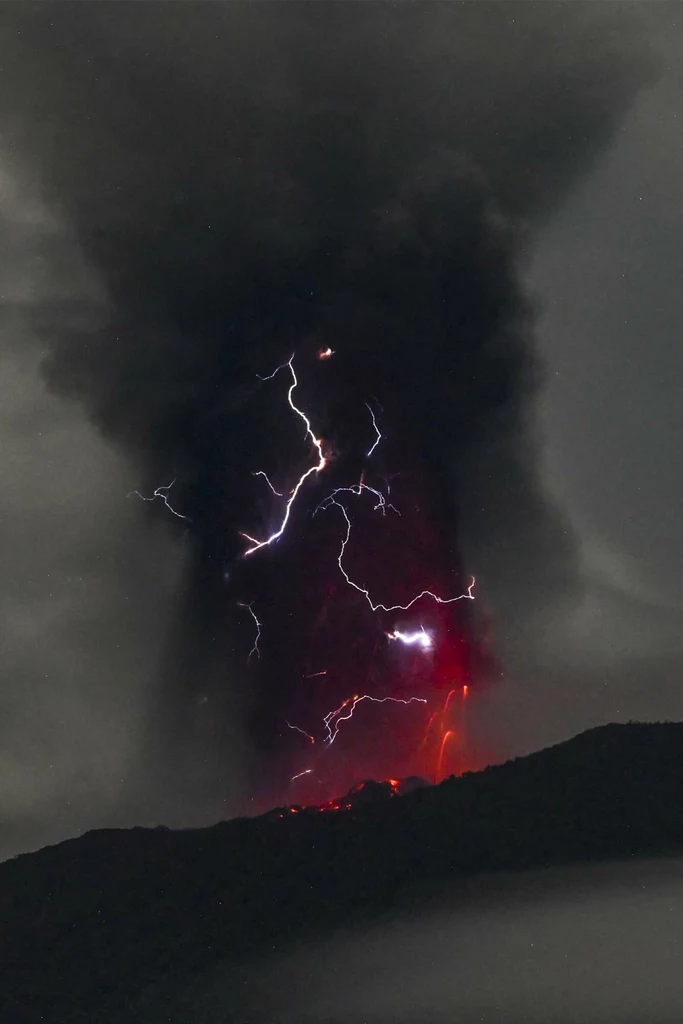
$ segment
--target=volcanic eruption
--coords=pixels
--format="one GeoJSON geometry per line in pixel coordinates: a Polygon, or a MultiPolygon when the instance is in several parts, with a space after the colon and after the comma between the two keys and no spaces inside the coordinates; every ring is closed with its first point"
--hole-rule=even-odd
{"type": "Polygon", "coordinates": [[[4,71],[24,86],[12,91],[13,159],[39,178],[44,199],[59,213],[100,285],[98,302],[41,308],[37,326],[50,346],[44,372],[51,387],[80,401],[97,426],[138,465],[140,506],[178,532],[185,545],[185,567],[133,784],[151,773],[179,807],[220,797],[236,746],[250,765],[250,788],[265,800],[325,800],[365,778],[436,777],[467,766],[462,740],[466,701],[493,672],[478,605],[494,608],[515,591],[507,626],[522,629],[535,610],[570,596],[577,580],[573,538],[537,480],[531,403],[538,381],[530,306],[519,281],[530,233],[603,143],[647,73],[635,16],[620,5],[394,5],[361,4],[103,5],[17,8],[17,37],[4,71]]]}
{"type": "MultiPolygon", "coordinates": [[[[292,357],[263,381],[283,376],[288,406],[304,425],[310,465],[278,490],[264,469],[252,473],[268,486],[275,523],[260,539],[243,531],[245,549],[232,577],[237,587],[248,586],[259,558],[268,559],[247,606],[256,632],[247,660],[264,683],[256,735],[266,748],[271,745],[281,771],[284,749],[290,751],[293,791],[326,797],[365,775],[381,778],[392,771],[425,773],[429,750],[433,745],[434,701],[444,702],[444,690],[464,692],[473,674],[480,678],[484,660],[474,637],[471,617],[455,605],[473,599],[474,580],[461,592],[461,575],[431,505],[428,484],[415,459],[406,458],[406,450],[383,435],[369,401],[354,411],[351,391],[347,416],[360,416],[369,434],[358,452],[352,432],[332,429],[328,440],[317,439],[308,416],[297,404],[300,384],[292,357]],[[282,677],[283,651],[292,677],[277,698],[271,680],[282,677]],[[360,472],[357,482],[343,482],[345,473],[360,472]],[[391,597],[372,598],[370,587],[391,597]]],[[[324,398],[326,389],[311,360],[309,378],[324,398]]],[[[440,744],[431,775],[441,773],[444,742],[440,744]]],[[[387,382],[378,373],[375,391],[387,382]]],[[[439,717],[448,713],[448,696],[439,717]]]]}

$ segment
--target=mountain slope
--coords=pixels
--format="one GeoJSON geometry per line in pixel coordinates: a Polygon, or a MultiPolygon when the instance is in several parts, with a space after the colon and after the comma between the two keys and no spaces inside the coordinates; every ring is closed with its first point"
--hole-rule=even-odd
{"type": "Polygon", "coordinates": [[[175,832],[143,829],[97,831],[0,865],[0,901],[2,908],[0,1018],[15,1021],[120,1021],[140,1019],[131,1008],[143,986],[165,974],[199,970],[219,958],[252,954],[282,940],[367,917],[391,905],[406,884],[461,873],[524,868],[584,860],[673,853],[683,850],[683,723],[600,727],[547,750],[400,797],[338,813],[300,812],[231,821],[201,830],[175,832]]]}

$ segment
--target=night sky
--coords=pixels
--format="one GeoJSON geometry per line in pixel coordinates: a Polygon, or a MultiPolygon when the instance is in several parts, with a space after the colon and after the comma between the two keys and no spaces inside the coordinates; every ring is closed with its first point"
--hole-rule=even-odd
{"type": "MultiPolygon", "coordinates": [[[[683,718],[680,559],[681,350],[678,341],[682,187],[677,7],[609,4],[355,5],[114,5],[9,7],[0,16],[3,88],[0,110],[2,283],[3,699],[0,793],[3,855],[105,824],[204,824],[282,796],[282,781],[307,766],[284,719],[313,731],[324,713],[354,693],[444,699],[451,683],[469,685],[467,766],[538,748],[601,721],[683,718]],[[348,497],[359,539],[348,563],[380,601],[403,603],[426,587],[441,595],[463,592],[476,575],[475,601],[421,609],[414,619],[373,618],[361,595],[349,592],[335,564],[344,527],[338,507],[311,515],[330,490],[360,481],[390,493],[402,515],[374,513],[368,495],[348,497]],[[287,491],[312,460],[286,396],[289,369],[261,381],[294,353],[302,401],[331,463],[297,503],[291,541],[244,559],[242,530],[263,537],[280,521],[258,469],[287,491]],[[444,639],[430,667],[386,641],[386,630],[425,625],[444,639]],[[263,624],[261,659],[251,657],[251,601],[263,624]],[[173,479],[171,505],[139,500],[173,479]],[[332,677],[312,694],[301,681],[320,667],[332,677]],[[385,436],[369,460],[372,427],[368,402],[385,436]]],[[[394,714],[361,727],[327,781],[414,768],[414,734],[394,714]]]]}

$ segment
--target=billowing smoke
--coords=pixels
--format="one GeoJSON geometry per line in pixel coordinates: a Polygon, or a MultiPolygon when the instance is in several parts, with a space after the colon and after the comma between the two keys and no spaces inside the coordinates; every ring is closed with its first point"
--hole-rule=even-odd
{"type": "Polygon", "coordinates": [[[267,406],[259,379],[296,352],[301,361],[302,389],[337,457],[332,483],[356,479],[356,455],[368,428],[364,403],[374,395],[394,448],[408,452],[452,551],[455,575],[477,571],[484,605],[515,601],[505,627],[523,629],[539,608],[570,598],[577,581],[572,537],[537,483],[531,402],[540,377],[533,350],[532,312],[517,281],[536,222],[550,211],[607,140],[649,71],[633,6],[572,4],[110,4],[25,6],[3,11],[4,143],[9,158],[32,180],[75,238],[102,285],[105,300],[98,310],[42,308],[39,323],[50,348],[44,372],[51,387],[78,400],[105,434],[138,461],[143,494],[174,479],[173,504],[188,520],[174,521],[160,503],[149,508],[183,533],[192,549],[165,662],[159,673],[158,735],[175,750],[201,727],[191,718],[209,707],[201,735],[207,756],[234,740],[228,724],[236,714],[258,715],[258,697],[235,679],[245,673],[230,584],[244,547],[239,531],[258,526],[258,467],[284,476],[301,441],[283,403],[267,406]],[[320,346],[335,350],[334,375],[311,369],[320,346]]]}

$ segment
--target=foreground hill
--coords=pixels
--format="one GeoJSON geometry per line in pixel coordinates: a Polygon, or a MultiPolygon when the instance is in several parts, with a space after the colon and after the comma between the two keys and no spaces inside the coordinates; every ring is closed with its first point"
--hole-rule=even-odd
{"type": "Polygon", "coordinates": [[[134,1008],[143,988],[163,976],[201,970],[220,958],[252,955],[280,941],[368,918],[393,904],[407,884],[460,874],[591,860],[683,852],[683,724],[602,726],[545,751],[402,796],[340,812],[304,812],[237,820],[194,831],[134,829],[97,831],[0,865],[1,938],[0,1020],[110,1023],[144,1019],[134,1008]]]}

